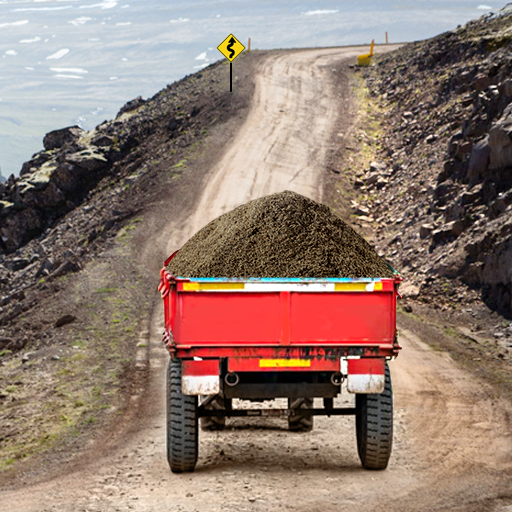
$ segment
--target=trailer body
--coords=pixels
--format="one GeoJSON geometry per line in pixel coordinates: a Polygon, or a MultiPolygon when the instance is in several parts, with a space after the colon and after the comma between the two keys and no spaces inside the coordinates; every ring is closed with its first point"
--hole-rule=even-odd
{"type": "MultiPolygon", "coordinates": [[[[225,417],[249,415],[287,415],[291,430],[302,430],[294,427],[312,425],[312,417],[317,414],[335,415],[356,414],[359,456],[368,443],[367,421],[372,412],[368,410],[368,399],[380,400],[388,395],[384,409],[392,407],[391,385],[387,361],[397,356],[400,349],[397,338],[396,321],[396,302],[401,278],[305,278],[188,278],[171,275],[165,268],[174,254],[166,261],[161,273],[160,289],[164,302],[165,329],[164,342],[171,356],[169,372],[175,375],[174,389],[169,383],[170,394],[179,394],[191,404],[197,418],[212,426],[223,427],[225,417]],[[267,400],[280,397],[288,398],[289,409],[234,410],[231,399],[267,400]],[[357,394],[356,408],[340,410],[334,407],[333,400],[340,392],[345,380],[348,392],[357,394]],[[322,398],[325,407],[314,409],[313,398],[322,398]]],[[[170,463],[172,471],[192,470],[195,462],[183,465],[179,455],[173,458],[181,464],[172,463],[172,441],[168,437],[170,463]]],[[[363,462],[363,466],[375,469],[386,467],[391,446],[378,463],[363,462]]],[[[388,445],[392,439],[387,431],[388,445]]]]}

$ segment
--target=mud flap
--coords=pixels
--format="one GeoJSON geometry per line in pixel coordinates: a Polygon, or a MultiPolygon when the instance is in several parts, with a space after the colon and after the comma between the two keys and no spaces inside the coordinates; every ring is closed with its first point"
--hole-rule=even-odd
{"type": "Polygon", "coordinates": [[[183,372],[182,379],[182,393],[189,396],[212,395],[220,394],[219,360],[215,359],[213,360],[183,360],[182,365],[183,372]]]}
{"type": "Polygon", "coordinates": [[[384,391],[385,383],[385,358],[362,358],[358,359],[348,359],[348,368],[347,389],[349,393],[366,394],[379,394],[384,391]]]}

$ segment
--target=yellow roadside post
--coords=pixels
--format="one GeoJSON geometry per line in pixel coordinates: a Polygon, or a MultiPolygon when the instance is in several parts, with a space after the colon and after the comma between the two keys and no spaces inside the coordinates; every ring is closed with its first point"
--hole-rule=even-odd
{"type": "Polygon", "coordinates": [[[368,66],[371,64],[371,60],[374,54],[373,52],[374,48],[374,40],[372,40],[370,51],[370,53],[368,54],[359,55],[358,58],[358,66],[368,66]]]}

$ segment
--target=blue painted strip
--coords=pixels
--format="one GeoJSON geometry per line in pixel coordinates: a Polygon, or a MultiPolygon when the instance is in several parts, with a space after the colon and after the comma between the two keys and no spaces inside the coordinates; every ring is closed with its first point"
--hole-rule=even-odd
{"type": "Polygon", "coordinates": [[[257,282],[280,283],[328,283],[332,282],[336,283],[359,282],[377,282],[385,278],[224,278],[220,277],[216,278],[205,278],[187,277],[176,276],[176,279],[181,280],[186,280],[196,282],[257,282]]]}

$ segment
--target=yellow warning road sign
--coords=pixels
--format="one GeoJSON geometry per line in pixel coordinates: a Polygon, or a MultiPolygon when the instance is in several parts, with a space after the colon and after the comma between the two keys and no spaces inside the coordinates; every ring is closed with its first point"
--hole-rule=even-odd
{"type": "Polygon", "coordinates": [[[231,63],[245,48],[244,45],[237,40],[231,33],[217,48],[231,63]]]}

